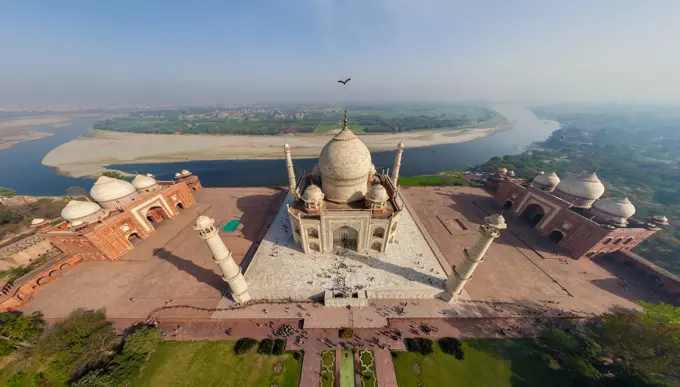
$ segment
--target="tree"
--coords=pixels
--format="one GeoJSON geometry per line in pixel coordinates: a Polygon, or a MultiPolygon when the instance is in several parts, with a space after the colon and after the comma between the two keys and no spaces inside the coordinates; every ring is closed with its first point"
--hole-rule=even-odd
{"type": "Polygon", "coordinates": [[[107,171],[102,173],[102,176],[104,176],[121,180],[126,180],[126,176],[120,172],[116,171],[107,171]]]}
{"type": "Polygon", "coordinates": [[[66,320],[57,324],[42,335],[33,350],[33,356],[37,361],[51,362],[51,371],[62,376],[67,379],[76,376],[89,367],[101,362],[111,355],[111,351],[117,340],[115,332],[110,322],[106,320],[105,312],[101,310],[96,311],[79,309],[70,313],[66,320]]]}
{"type": "Polygon", "coordinates": [[[5,197],[10,198],[16,196],[16,191],[12,189],[3,187],[0,187],[0,197],[5,197]]]}
{"type": "Polygon", "coordinates": [[[39,317],[33,316],[19,316],[9,313],[0,313],[0,341],[0,355],[6,355],[21,347],[33,347],[35,338],[43,331],[44,322],[39,317]]]}

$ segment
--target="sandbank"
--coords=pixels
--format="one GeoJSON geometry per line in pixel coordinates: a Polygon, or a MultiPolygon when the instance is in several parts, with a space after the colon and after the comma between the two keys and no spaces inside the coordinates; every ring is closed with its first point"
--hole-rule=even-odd
{"type": "MultiPolygon", "coordinates": [[[[59,173],[75,177],[95,176],[106,170],[106,166],[112,164],[155,163],[204,160],[273,159],[283,158],[282,146],[287,141],[290,145],[294,158],[317,158],[323,146],[332,138],[332,133],[324,134],[261,136],[229,135],[224,136],[206,135],[172,135],[127,133],[123,132],[93,131],[93,137],[80,137],[57,147],[48,153],[41,162],[45,165],[57,168],[59,173]]],[[[510,129],[510,125],[502,124],[493,127],[411,132],[395,134],[380,134],[360,135],[361,139],[372,152],[393,150],[401,140],[410,148],[465,142],[483,138],[499,132],[510,129]]]]}

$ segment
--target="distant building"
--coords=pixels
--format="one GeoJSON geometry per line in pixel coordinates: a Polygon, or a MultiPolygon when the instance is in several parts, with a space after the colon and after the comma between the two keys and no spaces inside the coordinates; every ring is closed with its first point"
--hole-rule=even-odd
{"type": "Polygon", "coordinates": [[[132,182],[103,176],[97,180],[90,191],[90,196],[97,202],[70,200],[61,213],[61,221],[48,222],[42,219],[35,219],[30,226],[37,228],[41,234],[63,253],[59,258],[48,262],[11,284],[7,284],[3,287],[0,302],[0,310],[15,310],[43,285],[61,276],[65,271],[86,260],[117,260],[140,240],[148,238],[160,223],[175,217],[184,209],[192,206],[196,203],[192,193],[201,188],[199,179],[184,169],[175,181],[158,181],[151,175],[137,175],[132,182]]]}
{"type": "Polygon", "coordinates": [[[494,200],[505,208],[505,213],[520,217],[542,234],[549,237],[558,245],[568,250],[573,258],[591,257],[620,250],[631,250],[658,231],[663,226],[669,224],[665,216],[653,216],[644,221],[633,219],[635,208],[628,198],[601,198],[606,190],[595,172],[585,177],[572,177],[561,180],[554,172],[547,174],[541,172],[533,180],[525,181],[514,180],[503,169],[489,175],[485,186],[494,192],[494,200]]]}

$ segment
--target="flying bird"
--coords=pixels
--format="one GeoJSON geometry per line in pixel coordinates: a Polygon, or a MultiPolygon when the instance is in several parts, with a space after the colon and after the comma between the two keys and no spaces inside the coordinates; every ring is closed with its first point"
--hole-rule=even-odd
{"type": "Polygon", "coordinates": [[[351,78],[347,78],[345,81],[339,80],[336,82],[341,83],[344,85],[348,84],[346,83],[348,82],[352,79],[351,78]]]}

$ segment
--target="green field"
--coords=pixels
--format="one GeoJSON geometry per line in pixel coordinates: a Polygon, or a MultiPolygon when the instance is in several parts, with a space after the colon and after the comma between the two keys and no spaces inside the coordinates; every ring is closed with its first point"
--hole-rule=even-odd
{"type": "Polygon", "coordinates": [[[393,360],[399,386],[416,386],[422,382],[428,387],[446,387],[450,386],[483,387],[534,387],[559,387],[572,385],[570,380],[547,367],[546,363],[532,352],[532,343],[528,341],[516,341],[487,339],[489,340],[463,340],[464,360],[456,360],[453,356],[443,353],[437,344],[434,345],[434,353],[427,356],[410,352],[395,352],[396,356],[393,360]],[[420,377],[415,373],[414,368],[421,372],[420,377]]]}
{"type": "Polygon", "coordinates": [[[233,350],[235,342],[219,341],[198,341],[192,342],[170,341],[162,341],[132,386],[203,386],[268,387],[275,383],[280,387],[298,387],[302,361],[295,359],[290,352],[280,356],[258,355],[254,349],[243,355],[236,355],[233,350]],[[273,371],[277,361],[283,365],[283,372],[279,375],[275,375],[273,371]]]}
{"type": "Polygon", "coordinates": [[[354,357],[352,352],[348,350],[343,350],[340,354],[341,357],[340,362],[340,387],[355,387],[354,368],[354,357]]]}
{"type": "Polygon", "coordinates": [[[398,184],[404,187],[415,186],[480,186],[484,184],[474,180],[470,180],[463,175],[464,171],[452,171],[448,172],[442,172],[435,175],[405,176],[399,177],[398,184]]]}

